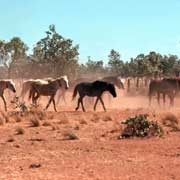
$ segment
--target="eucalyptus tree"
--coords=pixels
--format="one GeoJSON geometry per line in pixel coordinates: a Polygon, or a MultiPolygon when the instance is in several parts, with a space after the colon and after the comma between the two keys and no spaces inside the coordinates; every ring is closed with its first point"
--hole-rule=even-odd
{"type": "Polygon", "coordinates": [[[48,31],[46,31],[46,36],[38,41],[35,46],[33,50],[33,55],[37,60],[38,58],[39,63],[49,63],[53,72],[54,76],[58,76],[63,74],[66,73],[74,77],[78,66],[78,57],[79,53],[78,52],[79,46],[77,45],[73,45],[73,41],[71,39],[67,39],[62,36],[58,33],[56,31],[55,25],[50,25],[48,31]]]}

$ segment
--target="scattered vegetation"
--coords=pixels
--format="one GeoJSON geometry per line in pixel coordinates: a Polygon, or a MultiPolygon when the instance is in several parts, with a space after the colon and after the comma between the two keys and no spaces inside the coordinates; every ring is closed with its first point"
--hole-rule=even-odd
{"type": "Polygon", "coordinates": [[[56,125],[51,125],[52,129],[52,131],[58,130],[60,128],[56,125]]]}
{"type": "Polygon", "coordinates": [[[105,116],[103,119],[103,121],[107,122],[108,121],[112,121],[112,118],[109,116],[105,116]]]}
{"type": "Polygon", "coordinates": [[[50,122],[46,121],[41,125],[44,126],[51,126],[52,124],[50,122]]]}
{"type": "Polygon", "coordinates": [[[163,125],[168,127],[172,128],[173,131],[180,131],[180,128],[178,126],[178,120],[177,116],[170,112],[163,114],[161,118],[161,121],[163,125]]]}
{"type": "Polygon", "coordinates": [[[40,122],[37,117],[38,116],[32,115],[31,114],[29,121],[30,119],[31,127],[39,127],[40,126],[40,122]]]}
{"type": "Polygon", "coordinates": [[[16,130],[16,135],[21,135],[25,133],[25,130],[21,127],[17,127],[16,130]]]}
{"type": "Polygon", "coordinates": [[[14,97],[11,101],[11,102],[14,106],[14,110],[15,109],[19,108],[21,112],[25,112],[29,109],[28,108],[25,103],[26,102],[21,102],[19,101],[19,97],[15,96],[14,97]]]}
{"type": "Polygon", "coordinates": [[[81,124],[85,124],[83,125],[87,124],[87,121],[84,119],[79,119],[79,123],[81,124]]]}
{"type": "Polygon", "coordinates": [[[146,114],[142,114],[144,115],[139,115],[132,117],[130,117],[121,123],[125,125],[125,128],[124,128],[120,137],[121,138],[134,137],[144,137],[149,136],[147,137],[156,136],[162,136],[163,134],[163,130],[158,124],[156,121],[148,121],[147,117],[149,116],[146,114]]]}
{"type": "Polygon", "coordinates": [[[71,131],[70,130],[68,131],[64,131],[62,135],[63,135],[65,141],[66,140],[75,140],[79,139],[77,135],[71,131]]]}
{"type": "Polygon", "coordinates": [[[67,119],[61,119],[59,122],[59,124],[69,124],[69,120],[67,119]]]}
{"type": "Polygon", "coordinates": [[[6,113],[2,111],[1,110],[0,119],[0,125],[4,125],[4,124],[9,122],[9,118],[7,114],[8,113],[6,113]]]}

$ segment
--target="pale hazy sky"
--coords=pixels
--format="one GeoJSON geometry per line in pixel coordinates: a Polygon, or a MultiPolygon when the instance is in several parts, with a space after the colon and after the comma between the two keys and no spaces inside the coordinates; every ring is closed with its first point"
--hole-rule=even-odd
{"type": "Polygon", "coordinates": [[[0,39],[8,40],[15,36],[19,36],[32,49],[33,46],[37,41],[45,36],[45,32],[50,24],[55,24],[58,32],[65,37],[73,39],[75,44],[79,44],[80,60],[82,62],[87,60],[87,56],[91,56],[95,60],[104,59],[107,63],[107,56],[112,48],[119,51],[124,60],[129,60],[130,57],[134,57],[140,53],[147,53],[150,51],[156,51],[165,54],[176,54],[180,56],[180,0],[0,0],[0,39]]]}

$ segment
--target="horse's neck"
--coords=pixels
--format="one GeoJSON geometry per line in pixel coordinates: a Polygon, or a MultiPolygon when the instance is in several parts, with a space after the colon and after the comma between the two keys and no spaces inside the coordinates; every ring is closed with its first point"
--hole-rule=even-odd
{"type": "Polygon", "coordinates": [[[60,88],[60,86],[58,82],[56,81],[54,81],[50,83],[56,90],[60,88]]]}

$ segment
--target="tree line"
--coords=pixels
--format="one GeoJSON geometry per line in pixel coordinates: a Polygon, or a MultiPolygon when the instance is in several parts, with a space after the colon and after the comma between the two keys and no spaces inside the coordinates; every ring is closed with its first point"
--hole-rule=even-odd
{"type": "Polygon", "coordinates": [[[162,55],[159,53],[153,51],[148,54],[139,54],[136,58],[132,58],[128,61],[123,61],[119,52],[113,49],[110,51],[106,61],[109,63],[104,64],[105,60],[93,60],[89,55],[87,62],[83,64],[78,63],[79,53],[79,46],[73,44],[73,40],[66,38],[59,34],[56,30],[55,25],[50,25],[48,29],[45,33],[45,37],[41,39],[36,43],[34,47],[31,55],[28,55],[28,46],[18,37],[14,37],[9,41],[0,40],[0,78],[4,78],[5,76],[8,78],[41,78],[50,76],[55,77],[66,74],[72,79],[83,77],[94,77],[108,75],[119,75],[123,77],[150,77],[179,76],[180,70],[180,60],[177,55],[162,55]]]}

